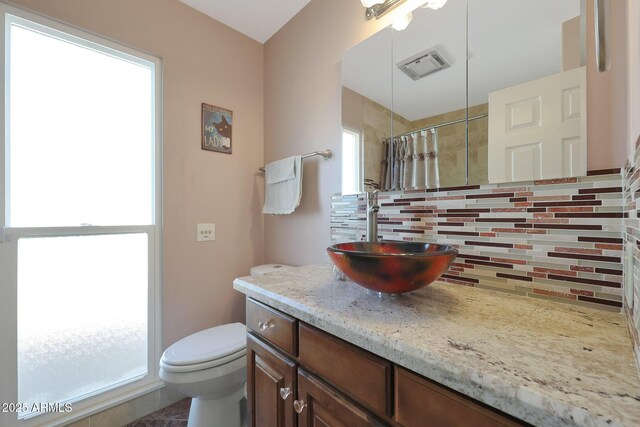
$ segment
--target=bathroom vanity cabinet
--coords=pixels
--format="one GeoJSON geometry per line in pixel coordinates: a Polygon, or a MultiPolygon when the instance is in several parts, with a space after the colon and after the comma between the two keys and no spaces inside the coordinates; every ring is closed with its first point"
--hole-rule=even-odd
{"type": "Polygon", "coordinates": [[[366,351],[252,299],[247,298],[247,357],[248,363],[247,380],[248,418],[252,427],[275,426],[289,427],[324,426],[488,426],[511,426],[528,425],[521,422],[366,351]]]}

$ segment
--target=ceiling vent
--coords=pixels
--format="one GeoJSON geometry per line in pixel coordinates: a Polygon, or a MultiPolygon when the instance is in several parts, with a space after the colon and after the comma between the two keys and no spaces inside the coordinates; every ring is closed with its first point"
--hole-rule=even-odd
{"type": "Polygon", "coordinates": [[[413,80],[415,81],[450,67],[450,64],[446,61],[441,53],[440,54],[435,47],[419,53],[396,64],[398,68],[413,80]]]}

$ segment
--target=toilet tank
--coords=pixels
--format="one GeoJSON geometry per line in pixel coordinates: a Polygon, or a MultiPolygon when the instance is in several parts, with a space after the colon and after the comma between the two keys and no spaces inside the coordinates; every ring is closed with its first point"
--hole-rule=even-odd
{"type": "Polygon", "coordinates": [[[282,271],[294,268],[294,267],[288,265],[280,264],[265,264],[263,265],[255,266],[250,269],[250,276],[257,276],[271,272],[282,271]]]}

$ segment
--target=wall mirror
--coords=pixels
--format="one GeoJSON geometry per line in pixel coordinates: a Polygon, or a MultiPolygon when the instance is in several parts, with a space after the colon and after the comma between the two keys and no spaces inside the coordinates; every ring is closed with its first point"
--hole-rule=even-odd
{"type": "Polygon", "coordinates": [[[343,169],[343,175],[361,184],[343,190],[344,194],[377,188],[386,191],[425,188],[442,188],[466,185],[586,175],[586,90],[584,1],[578,0],[472,0],[449,0],[441,10],[417,9],[409,26],[400,32],[387,27],[345,53],[343,60],[343,128],[348,141],[350,134],[359,138],[360,160],[354,153],[350,161],[358,167],[343,169]]]}
{"type": "Polygon", "coordinates": [[[509,0],[474,0],[468,2],[469,24],[468,28],[469,152],[470,158],[478,157],[478,161],[469,161],[469,184],[509,182],[586,175],[587,162],[586,105],[586,69],[582,52],[586,45],[586,36],[581,36],[581,0],[531,0],[514,2],[509,0]]]}
{"type": "Polygon", "coordinates": [[[389,27],[383,29],[351,49],[343,56],[342,119],[343,134],[342,151],[342,194],[351,194],[369,190],[378,185],[381,173],[383,142],[393,135],[392,117],[393,91],[392,83],[393,41],[393,29],[389,27]]]}

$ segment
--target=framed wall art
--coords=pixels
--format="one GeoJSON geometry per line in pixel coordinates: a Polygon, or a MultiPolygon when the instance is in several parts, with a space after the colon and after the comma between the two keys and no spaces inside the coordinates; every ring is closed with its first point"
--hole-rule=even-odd
{"type": "Polygon", "coordinates": [[[229,110],[204,103],[202,103],[202,149],[205,150],[230,154],[232,153],[232,126],[233,122],[232,117],[233,113],[229,110]]]}

